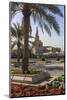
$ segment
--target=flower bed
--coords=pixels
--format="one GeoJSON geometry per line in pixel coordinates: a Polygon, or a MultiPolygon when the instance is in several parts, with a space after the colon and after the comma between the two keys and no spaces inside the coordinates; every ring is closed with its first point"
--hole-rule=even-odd
{"type": "MultiPolygon", "coordinates": [[[[60,84],[59,86],[56,82],[57,81],[58,83],[58,79],[60,78],[56,79],[52,82],[49,84],[43,85],[45,86],[39,86],[35,87],[37,86],[33,86],[27,85],[29,86],[25,86],[21,84],[19,85],[15,84],[11,84],[11,97],[15,97],[26,96],[44,96],[53,95],[57,95],[64,94],[65,91],[64,90],[63,84],[62,86],[60,81],[59,85],[60,84]],[[56,83],[53,83],[54,82],[56,83]],[[53,86],[53,84],[54,84],[54,85],[53,86]]],[[[64,76],[60,76],[62,77],[64,76]]],[[[63,79],[64,78],[62,78],[62,79],[63,79]]]]}

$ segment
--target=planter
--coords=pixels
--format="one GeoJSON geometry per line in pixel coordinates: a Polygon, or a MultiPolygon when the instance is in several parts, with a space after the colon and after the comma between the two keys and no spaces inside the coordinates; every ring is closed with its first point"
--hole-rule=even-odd
{"type": "Polygon", "coordinates": [[[19,75],[15,74],[15,75],[11,77],[11,80],[16,82],[20,82],[24,83],[22,82],[27,83],[37,83],[43,81],[44,81],[50,78],[50,74],[47,72],[39,72],[41,73],[30,75],[26,74],[25,76],[25,74],[19,75]]]}
{"type": "Polygon", "coordinates": [[[37,74],[32,77],[32,83],[35,83],[46,80],[49,78],[50,78],[50,74],[47,72],[42,72],[39,74],[37,74]]]}

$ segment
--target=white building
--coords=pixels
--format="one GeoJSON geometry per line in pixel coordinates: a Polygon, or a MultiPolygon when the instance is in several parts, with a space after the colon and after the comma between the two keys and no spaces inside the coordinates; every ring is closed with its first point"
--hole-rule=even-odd
{"type": "Polygon", "coordinates": [[[39,38],[38,31],[38,27],[36,30],[36,34],[35,39],[33,43],[32,50],[33,54],[39,55],[43,53],[43,43],[39,38]]]}
{"type": "Polygon", "coordinates": [[[36,55],[41,55],[45,53],[52,53],[61,52],[61,48],[58,48],[50,46],[43,46],[43,42],[39,39],[38,31],[38,27],[36,30],[36,34],[35,39],[33,43],[32,49],[32,53],[36,55]]]}

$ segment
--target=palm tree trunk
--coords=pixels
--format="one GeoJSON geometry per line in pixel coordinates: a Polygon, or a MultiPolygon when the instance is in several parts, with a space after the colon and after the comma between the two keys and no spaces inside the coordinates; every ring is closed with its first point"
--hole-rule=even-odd
{"type": "Polygon", "coordinates": [[[18,40],[17,47],[18,47],[17,54],[17,63],[19,66],[20,58],[20,44],[18,40]]]}
{"type": "Polygon", "coordinates": [[[28,45],[29,33],[30,19],[30,14],[29,7],[26,5],[25,5],[23,14],[24,16],[24,48],[23,61],[23,66],[22,67],[23,73],[27,73],[28,71],[28,67],[29,61],[28,63],[29,58],[28,49],[28,45]]]}

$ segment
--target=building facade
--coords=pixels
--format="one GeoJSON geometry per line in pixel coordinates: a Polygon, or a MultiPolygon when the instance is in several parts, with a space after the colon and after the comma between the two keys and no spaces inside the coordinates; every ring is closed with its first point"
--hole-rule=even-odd
{"type": "Polygon", "coordinates": [[[39,38],[38,31],[38,27],[36,30],[36,34],[35,39],[33,43],[32,50],[33,54],[40,55],[43,53],[43,43],[39,38]]]}
{"type": "Polygon", "coordinates": [[[57,51],[57,53],[60,52],[61,52],[61,48],[58,48],[50,46],[43,46],[43,42],[39,39],[38,31],[38,27],[36,30],[36,34],[35,39],[33,43],[32,49],[32,53],[36,55],[42,55],[42,54],[51,52],[52,53],[56,53],[57,51]]]}

